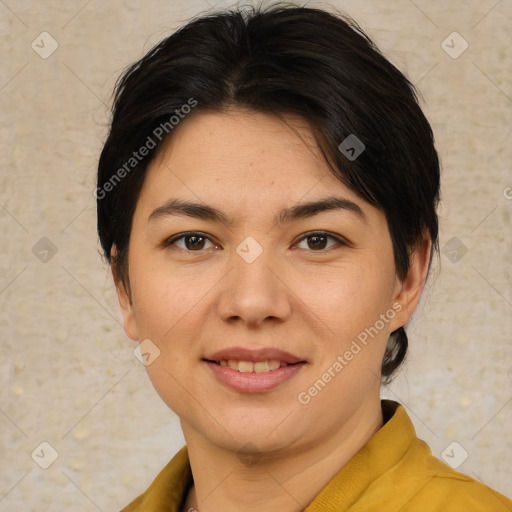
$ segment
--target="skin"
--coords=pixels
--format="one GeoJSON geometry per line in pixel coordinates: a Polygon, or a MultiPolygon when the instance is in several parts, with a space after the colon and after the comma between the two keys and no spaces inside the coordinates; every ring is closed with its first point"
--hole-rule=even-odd
{"type": "Polygon", "coordinates": [[[289,116],[284,121],[272,115],[232,109],[224,113],[193,113],[180,123],[149,167],[134,215],[128,255],[130,296],[114,274],[126,332],[133,341],[151,340],[162,351],[147,369],[151,381],[166,404],[180,417],[195,481],[182,510],[192,507],[202,512],[278,510],[288,512],[303,510],[336,473],[355,455],[383,424],[380,402],[380,369],[389,333],[406,324],[418,303],[427,275],[430,243],[427,237],[413,253],[410,272],[402,282],[396,275],[392,246],[385,215],[351,191],[331,174],[305,121],[289,116]],[[207,354],[232,346],[280,348],[307,361],[295,377],[264,393],[238,393],[219,382],[202,360],[207,354]],[[305,406],[298,401],[298,394],[309,389],[362,332],[398,303],[402,308],[368,344],[305,406]],[[329,210],[279,226],[273,217],[284,208],[333,195],[355,202],[364,214],[364,219],[347,209],[329,210]],[[150,219],[151,213],[174,197],[213,206],[228,216],[230,223],[202,220],[180,215],[163,215],[150,219]],[[253,263],[247,263],[235,250],[248,235],[254,238],[264,251],[253,263]],[[165,244],[174,235],[195,230],[208,237],[198,250],[187,238],[165,244]],[[320,248],[304,234],[321,230],[348,240],[343,246],[333,238],[322,239],[328,245],[320,248]]]}

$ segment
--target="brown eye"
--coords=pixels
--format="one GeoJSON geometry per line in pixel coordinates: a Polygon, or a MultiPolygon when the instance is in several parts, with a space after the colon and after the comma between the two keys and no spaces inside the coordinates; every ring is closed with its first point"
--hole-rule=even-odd
{"type": "Polygon", "coordinates": [[[324,235],[315,235],[307,238],[309,247],[315,249],[323,249],[326,247],[327,243],[327,239],[328,237],[324,235]]]}
{"type": "Polygon", "coordinates": [[[188,235],[184,237],[186,248],[192,250],[200,249],[204,248],[205,242],[205,237],[201,236],[192,235],[188,235]]]}
{"type": "Polygon", "coordinates": [[[167,246],[175,246],[183,250],[190,252],[199,252],[205,249],[218,247],[214,244],[213,244],[209,238],[201,233],[189,233],[177,236],[172,239],[168,240],[166,243],[167,246]],[[206,244],[210,244],[209,246],[206,244]]]}
{"type": "Polygon", "coordinates": [[[317,232],[304,236],[300,241],[298,247],[302,249],[308,249],[313,251],[320,252],[326,249],[329,249],[337,245],[345,245],[342,239],[330,234],[322,232],[317,232]],[[305,246],[300,247],[301,242],[303,245],[305,241],[306,248],[305,246]],[[333,241],[329,246],[329,240],[333,241]]]}

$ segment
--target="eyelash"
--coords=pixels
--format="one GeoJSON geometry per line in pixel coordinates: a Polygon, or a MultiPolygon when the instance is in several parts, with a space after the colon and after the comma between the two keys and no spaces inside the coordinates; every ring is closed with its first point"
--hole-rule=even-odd
{"type": "MultiPolygon", "coordinates": [[[[339,246],[347,246],[351,244],[345,239],[337,235],[335,235],[325,231],[313,231],[305,234],[298,240],[297,244],[309,238],[313,238],[315,236],[323,236],[335,240],[339,246]]],[[[192,231],[179,234],[168,239],[162,244],[166,247],[169,247],[179,240],[183,239],[187,237],[198,236],[208,240],[216,245],[207,235],[201,232],[196,232],[192,231]]],[[[309,249],[310,252],[322,253],[330,250],[334,247],[331,246],[326,249],[315,250],[309,249]]],[[[191,253],[196,252],[204,252],[204,250],[193,251],[193,250],[179,248],[180,250],[191,253]]]]}

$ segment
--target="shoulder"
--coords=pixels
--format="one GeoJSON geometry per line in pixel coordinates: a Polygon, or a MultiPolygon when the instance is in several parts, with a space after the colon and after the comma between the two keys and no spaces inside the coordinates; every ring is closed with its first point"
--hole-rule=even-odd
{"type": "Polygon", "coordinates": [[[425,510],[432,512],[512,512],[512,501],[503,495],[478,481],[469,477],[465,480],[446,476],[435,476],[431,481],[426,483],[425,487],[417,496],[413,497],[409,504],[404,508],[402,512],[417,512],[425,510]]]}
{"type": "MultiPolygon", "coordinates": [[[[414,469],[410,465],[409,470],[416,470],[418,482],[415,486],[415,490],[410,497],[402,512],[418,512],[422,511],[437,512],[512,512],[512,500],[473,478],[452,468],[430,453],[417,461],[418,465],[414,469]]],[[[417,443],[424,444],[419,439],[417,443]]]]}
{"type": "Polygon", "coordinates": [[[186,445],[175,454],[172,459],[160,472],[145,492],[136,498],[127,506],[120,512],[135,512],[160,511],[173,512],[179,509],[193,481],[188,455],[188,451],[186,445]]]}
{"type": "Polygon", "coordinates": [[[383,412],[388,421],[383,428],[380,437],[376,435],[366,467],[382,464],[384,460],[388,461],[386,469],[374,478],[349,511],[354,512],[366,512],[378,506],[379,512],[452,512],[512,512],[512,501],[503,495],[470,476],[456,470],[441,460],[434,456],[428,444],[417,437],[414,427],[403,406],[391,401],[383,401],[383,412]]]}

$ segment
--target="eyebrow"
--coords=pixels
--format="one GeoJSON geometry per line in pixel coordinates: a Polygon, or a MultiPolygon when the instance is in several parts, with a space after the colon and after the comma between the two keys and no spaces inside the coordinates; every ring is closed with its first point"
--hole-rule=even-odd
{"type": "MultiPolygon", "coordinates": [[[[281,210],[274,218],[274,223],[280,225],[295,221],[296,220],[312,217],[323,212],[335,210],[343,210],[354,214],[366,223],[366,217],[361,207],[353,201],[340,197],[331,196],[305,203],[301,203],[281,210]]],[[[174,198],[152,211],[148,218],[148,221],[167,216],[171,216],[175,215],[192,217],[197,219],[223,223],[231,226],[233,223],[225,214],[216,208],[208,205],[182,200],[174,198]]]]}

